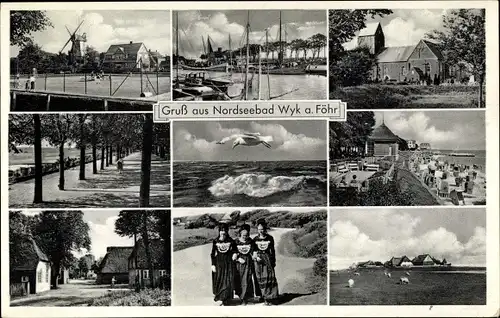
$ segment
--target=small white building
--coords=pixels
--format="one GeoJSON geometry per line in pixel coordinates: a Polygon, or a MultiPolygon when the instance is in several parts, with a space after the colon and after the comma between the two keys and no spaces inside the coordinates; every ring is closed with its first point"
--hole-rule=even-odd
{"type": "Polygon", "coordinates": [[[21,286],[26,294],[34,294],[50,290],[51,286],[51,265],[49,259],[36,243],[30,236],[22,239],[18,246],[23,251],[11,251],[11,254],[15,253],[19,253],[17,256],[11,255],[16,260],[11,269],[11,279],[10,284],[21,286]]]}

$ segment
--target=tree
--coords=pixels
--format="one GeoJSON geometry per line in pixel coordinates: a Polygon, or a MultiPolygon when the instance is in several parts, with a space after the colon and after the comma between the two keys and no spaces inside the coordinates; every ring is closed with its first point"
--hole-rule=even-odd
{"type": "MultiPolygon", "coordinates": [[[[118,218],[115,222],[115,232],[121,236],[134,237],[134,242],[137,242],[137,237],[141,237],[145,248],[146,258],[148,264],[148,268],[151,274],[151,280],[153,288],[155,285],[153,278],[153,267],[152,256],[150,248],[150,240],[161,238],[166,246],[170,240],[170,217],[165,211],[157,210],[128,210],[126,211],[120,211],[118,218]]],[[[169,251],[169,247],[165,247],[165,252],[169,251]]],[[[165,258],[168,254],[164,254],[165,258]]]]}
{"type": "Polygon", "coordinates": [[[72,252],[78,252],[84,249],[90,250],[91,244],[89,232],[89,226],[83,219],[83,211],[42,211],[39,216],[39,220],[34,228],[34,236],[41,249],[46,252],[52,264],[52,284],[57,287],[57,277],[62,266],[68,267],[73,263],[74,257],[72,252]]]}
{"type": "Polygon", "coordinates": [[[64,169],[65,171],[64,148],[65,144],[69,141],[70,135],[74,127],[75,116],[68,114],[49,114],[45,115],[42,115],[44,120],[44,124],[42,128],[43,133],[42,134],[43,136],[51,145],[59,147],[59,184],[58,186],[60,190],[64,190],[65,186],[64,169]]]}
{"type": "Polygon", "coordinates": [[[80,160],[79,169],[80,167],[79,174],[79,180],[85,180],[85,175],[86,153],[86,132],[85,121],[88,115],[84,114],[78,114],[79,139],[78,146],[80,150],[80,160]]]}
{"type": "Polygon", "coordinates": [[[140,198],[139,207],[145,207],[149,206],[150,188],[151,159],[152,146],[153,140],[153,119],[152,114],[145,114],[144,117],[142,137],[142,144],[141,173],[140,198]]]}
{"type": "Polygon", "coordinates": [[[30,42],[23,46],[19,52],[17,58],[18,71],[24,73],[30,73],[33,67],[36,67],[38,71],[43,72],[47,68],[50,63],[48,60],[48,54],[42,50],[42,47],[36,44],[30,42]]]}
{"type": "Polygon", "coordinates": [[[34,146],[35,168],[35,182],[34,199],[33,203],[35,204],[43,202],[43,195],[42,191],[43,183],[42,179],[43,175],[42,166],[42,154],[41,139],[42,139],[40,115],[36,114],[33,114],[34,128],[34,146]]]}
{"type": "Polygon", "coordinates": [[[478,107],[484,107],[484,98],[483,87],[485,79],[486,65],[486,59],[485,46],[486,42],[485,35],[485,9],[460,9],[458,10],[452,10],[443,15],[443,25],[444,31],[436,30],[427,35],[429,38],[438,42],[437,44],[443,54],[445,61],[448,65],[459,65],[463,62],[470,67],[479,84],[479,90],[478,107]]]}
{"type": "Polygon", "coordinates": [[[83,67],[85,71],[95,71],[98,69],[100,56],[98,51],[93,47],[91,46],[87,46],[84,53],[84,59],[85,63],[83,67]]]}
{"type": "Polygon", "coordinates": [[[366,82],[372,69],[375,64],[375,59],[366,48],[362,47],[349,52],[345,52],[335,64],[331,65],[330,70],[330,82],[337,85],[348,86],[355,86],[360,85],[366,82]]]}
{"type": "Polygon", "coordinates": [[[79,267],[80,276],[82,276],[88,272],[90,270],[88,266],[86,257],[81,257],[78,262],[78,269],[79,267]]]}
{"type": "Polygon", "coordinates": [[[345,122],[330,122],[330,160],[353,156],[349,149],[353,148],[364,149],[367,140],[373,130],[375,123],[374,112],[350,112],[345,122]]]}
{"type": "Polygon", "coordinates": [[[329,10],[329,36],[330,63],[336,61],[339,54],[344,51],[342,44],[346,43],[353,39],[358,31],[366,27],[366,21],[367,17],[373,18],[377,16],[382,17],[393,13],[393,10],[381,9],[367,9],[361,10],[358,9],[354,10],[329,10]]]}
{"type": "Polygon", "coordinates": [[[23,47],[27,44],[32,42],[31,34],[35,32],[44,30],[48,27],[54,27],[44,11],[10,11],[10,45],[15,45],[23,47]]]}

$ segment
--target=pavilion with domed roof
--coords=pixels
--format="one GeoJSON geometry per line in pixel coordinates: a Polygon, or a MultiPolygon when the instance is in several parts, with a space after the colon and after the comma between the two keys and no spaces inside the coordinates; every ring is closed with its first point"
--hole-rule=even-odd
{"type": "Polygon", "coordinates": [[[383,157],[392,156],[396,160],[398,159],[399,153],[398,155],[399,150],[398,143],[400,139],[397,135],[392,132],[389,127],[388,128],[383,120],[382,124],[375,128],[369,137],[365,144],[365,154],[368,156],[379,157],[383,157]]]}

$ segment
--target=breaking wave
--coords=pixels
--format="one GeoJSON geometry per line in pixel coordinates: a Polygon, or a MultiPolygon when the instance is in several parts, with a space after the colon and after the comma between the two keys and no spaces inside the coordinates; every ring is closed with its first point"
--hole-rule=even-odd
{"type": "Polygon", "coordinates": [[[232,176],[226,175],[212,182],[212,184],[208,189],[214,197],[219,197],[237,195],[246,195],[252,197],[265,197],[282,192],[293,191],[305,187],[316,186],[326,182],[325,178],[312,176],[294,176],[290,177],[286,176],[274,176],[267,174],[250,174],[248,173],[237,176],[232,176]]]}

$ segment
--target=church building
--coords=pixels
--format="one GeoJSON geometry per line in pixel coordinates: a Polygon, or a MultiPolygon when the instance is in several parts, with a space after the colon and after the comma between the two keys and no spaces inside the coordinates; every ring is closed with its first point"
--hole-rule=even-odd
{"type": "Polygon", "coordinates": [[[421,40],[415,45],[407,46],[385,47],[385,38],[381,24],[377,23],[368,23],[366,28],[362,29],[358,35],[357,41],[358,47],[367,47],[372,55],[376,56],[377,61],[372,71],[371,80],[403,82],[417,82],[424,81],[427,77],[431,80],[438,78],[441,82],[448,77],[449,73],[447,65],[444,62],[443,56],[436,44],[427,40],[421,40]]]}

